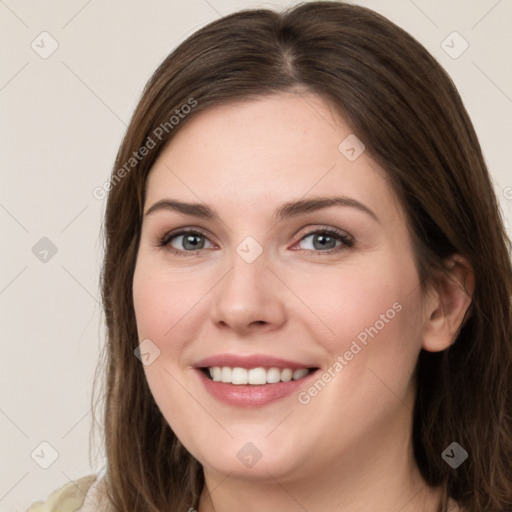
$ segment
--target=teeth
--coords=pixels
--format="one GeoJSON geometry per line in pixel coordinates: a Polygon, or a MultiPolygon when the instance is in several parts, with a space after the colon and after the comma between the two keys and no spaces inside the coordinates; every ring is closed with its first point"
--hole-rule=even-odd
{"type": "Polygon", "coordinates": [[[247,372],[248,374],[248,383],[255,385],[262,385],[267,383],[267,373],[265,369],[263,368],[253,368],[255,369],[251,369],[247,372]]]}
{"type": "Polygon", "coordinates": [[[304,368],[305,369],[298,369],[294,370],[293,375],[293,380],[298,380],[306,376],[309,372],[309,370],[304,368]]]}
{"type": "Polygon", "coordinates": [[[248,382],[248,371],[242,368],[241,368],[235,367],[237,368],[233,368],[232,372],[231,383],[236,385],[247,384],[248,382]]]}
{"type": "Polygon", "coordinates": [[[231,383],[232,375],[232,369],[228,367],[222,367],[221,372],[221,381],[225,383],[231,383]]]}
{"type": "Polygon", "coordinates": [[[239,385],[247,384],[254,385],[258,385],[271,384],[281,382],[287,382],[293,380],[298,380],[308,375],[310,371],[306,368],[293,370],[288,368],[282,369],[275,367],[266,368],[260,367],[247,370],[248,369],[237,367],[233,368],[229,367],[208,367],[210,377],[214,381],[239,385]]]}
{"type": "Polygon", "coordinates": [[[281,369],[281,373],[280,380],[286,382],[292,380],[293,376],[293,370],[289,369],[283,369],[282,371],[281,369]]]}
{"type": "Polygon", "coordinates": [[[210,368],[210,375],[214,381],[221,381],[222,375],[222,371],[220,367],[212,367],[214,368],[210,368]]]}
{"type": "Polygon", "coordinates": [[[280,376],[281,372],[280,369],[276,368],[269,368],[267,371],[267,378],[266,376],[267,383],[276,383],[280,382],[280,376]]]}

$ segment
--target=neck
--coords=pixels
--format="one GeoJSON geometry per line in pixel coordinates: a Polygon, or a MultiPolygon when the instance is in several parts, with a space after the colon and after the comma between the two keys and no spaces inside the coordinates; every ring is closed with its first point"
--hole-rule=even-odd
{"type": "Polygon", "coordinates": [[[302,474],[286,475],[272,475],[270,471],[258,478],[242,478],[232,474],[226,475],[204,467],[205,486],[201,495],[198,512],[238,512],[241,508],[246,512],[254,512],[264,510],[278,510],[288,512],[322,511],[383,512],[439,512],[442,493],[441,488],[430,488],[422,478],[414,460],[410,433],[412,429],[411,410],[401,406],[404,410],[403,414],[395,416],[387,425],[380,424],[375,430],[375,435],[362,438],[326,463],[317,465],[313,468],[303,468],[302,474]]]}
{"type": "Polygon", "coordinates": [[[206,478],[206,484],[201,497],[198,512],[238,512],[242,507],[245,512],[259,512],[263,510],[278,510],[288,512],[301,512],[319,510],[326,512],[352,511],[363,512],[397,512],[439,512],[442,492],[440,488],[434,489],[428,487],[417,472],[391,470],[387,468],[381,468],[380,478],[377,482],[369,473],[364,478],[341,481],[333,473],[314,479],[294,482],[282,481],[269,475],[268,479],[257,482],[240,480],[224,475],[211,475],[206,478]]]}

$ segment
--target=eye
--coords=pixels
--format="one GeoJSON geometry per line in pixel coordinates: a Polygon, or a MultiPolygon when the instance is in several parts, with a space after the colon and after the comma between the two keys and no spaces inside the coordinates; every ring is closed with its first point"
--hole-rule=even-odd
{"type": "Polygon", "coordinates": [[[207,237],[198,231],[188,230],[182,230],[176,233],[170,233],[163,236],[158,245],[161,246],[166,246],[176,254],[185,255],[184,252],[196,252],[202,249],[208,248],[212,248],[213,244],[209,241],[207,237]]]}
{"type": "MultiPolygon", "coordinates": [[[[304,245],[297,250],[317,253],[334,253],[353,246],[354,242],[352,238],[346,234],[334,228],[322,228],[310,232],[304,235],[296,245],[304,245]]],[[[167,248],[176,255],[185,256],[190,256],[204,249],[213,248],[214,244],[202,233],[196,230],[182,230],[165,234],[158,241],[158,246],[167,248]]]]}
{"type": "Polygon", "coordinates": [[[318,252],[329,252],[327,253],[337,252],[348,247],[352,247],[354,242],[351,238],[342,232],[333,228],[323,228],[308,233],[302,237],[298,244],[303,244],[302,250],[318,252]]]}

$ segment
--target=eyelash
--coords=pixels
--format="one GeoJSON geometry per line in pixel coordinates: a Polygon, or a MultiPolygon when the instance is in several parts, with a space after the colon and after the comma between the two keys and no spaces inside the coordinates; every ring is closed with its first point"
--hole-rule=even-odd
{"type": "MultiPolygon", "coordinates": [[[[341,245],[333,249],[323,250],[318,250],[300,249],[296,252],[306,252],[316,254],[333,254],[349,248],[353,247],[354,243],[353,239],[342,232],[334,228],[321,228],[305,233],[297,243],[301,242],[305,239],[312,235],[319,234],[331,236],[341,242],[341,245]]],[[[175,255],[187,257],[188,256],[194,256],[203,249],[193,250],[188,251],[176,249],[169,245],[172,240],[178,236],[190,234],[198,235],[207,239],[206,235],[195,229],[182,229],[177,232],[173,232],[167,233],[160,237],[157,244],[158,247],[165,247],[175,255]]]]}

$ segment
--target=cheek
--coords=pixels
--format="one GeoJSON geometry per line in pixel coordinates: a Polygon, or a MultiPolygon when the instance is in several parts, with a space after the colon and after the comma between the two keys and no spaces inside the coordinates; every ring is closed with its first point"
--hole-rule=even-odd
{"type": "Polygon", "coordinates": [[[189,272],[172,272],[156,264],[149,265],[142,261],[136,268],[133,281],[133,299],[139,340],[150,338],[162,352],[177,352],[180,344],[193,336],[190,319],[196,316],[205,293],[205,283],[200,279],[192,279],[189,272]]]}
{"type": "MultiPolygon", "coordinates": [[[[192,329],[204,290],[198,286],[195,280],[190,279],[190,274],[175,272],[171,274],[165,268],[147,260],[142,256],[138,261],[133,280],[133,299],[139,342],[149,339],[158,349],[158,356],[153,359],[150,364],[144,366],[145,375],[154,398],[162,413],[170,425],[172,420],[183,416],[183,411],[192,409],[189,396],[184,385],[182,371],[185,367],[182,357],[184,348],[195,335],[192,329]]],[[[200,415],[200,410],[194,412],[200,415]]],[[[199,324],[196,318],[195,325],[199,324]]]]}
{"type": "Polygon", "coordinates": [[[407,372],[413,367],[421,345],[420,335],[421,318],[420,314],[421,296],[417,272],[412,258],[383,255],[364,265],[342,267],[328,273],[321,269],[315,274],[298,280],[293,284],[298,296],[305,297],[311,313],[302,316],[304,329],[312,331],[312,335],[325,349],[332,361],[342,355],[354,367],[350,373],[355,374],[358,368],[362,371],[370,366],[392,368],[398,365],[403,369],[407,366],[407,372]]]}
{"type": "Polygon", "coordinates": [[[330,279],[323,279],[323,294],[315,287],[317,293],[308,296],[315,305],[315,313],[323,322],[316,321],[316,341],[323,346],[328,356],[318,380],[311,383],[301,391],[297,398],[304,407],[312,428],[322,428],[322,411],[330,410],[330,421],[338,430],[340,438],[350,439],[354,434],[353,425],[360,425],[359,434],[377,431],[382,422],[400,413],[400,408],[413,398],[412,377],[420,349],[420,318],[421,294],[414,265],[403,262],[386,261],[381,259],[377,266],[361,268],[333,273],[330,279]],[[325,323],[335,332],[323,335],[326,331],[325,323]],[[346,420],[347,416],[352,419],[349,425],[346,420]]]}

